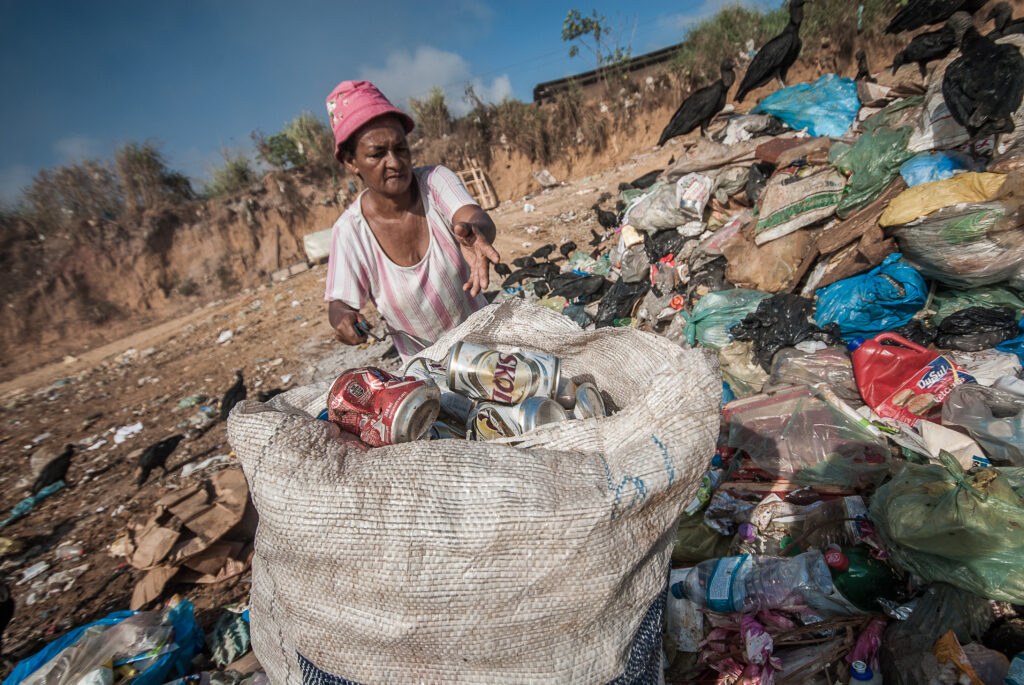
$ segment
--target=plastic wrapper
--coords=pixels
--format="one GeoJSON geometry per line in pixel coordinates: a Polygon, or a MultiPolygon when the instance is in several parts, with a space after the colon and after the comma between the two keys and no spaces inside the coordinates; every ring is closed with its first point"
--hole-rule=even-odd
{"type": "Polygon", "coordinates": [[[939,348],[969,351],[977,351],[994,348],[999,344],[1015,337],[1017,330],[1016,313],[1013,309],[1006,307],[988,308],[975,306],[958,311],[945,318],[939,326],[935,343],[939,348]]]}
{"type": "MultiPolygon", "coordinates": [[[[686,174],[675,183],[657,182],[645,194],[635,200],[625,211],[624,221],[640,230],[648,232],[685,227],[681,232],[689,236],[699,235],[704,229],[699,223],[699,214],[694,214],[699,198],[703,196],[705,205],[711,192],[712,182],[708,177],[697,174],[686,174]],[[685,202],[685,208],[681,208],[681,202],[685,202]]],[[[703,204],[699,209],[703,212],[703,204]]]]}
{"type": "Polygon", "coordinates": [[[810,136],[821,136],[842,137],[856,119],[860,106],[855,82],[851,79],[840,77],[834,74],[826,74],[812,84],[799,84],[778,90],[761,100],[751,112],[771,114],[798,131],[806,128],[810,136]]]}
{"type": "Polygon", "coordinates": [[[715,182],[710,178],[701,174],[691,173],[683,176],[676,183],[676,205],[681,213],[690,220],[700,221],[711,195],[715,182]]]}
{"type": "Polygon", "coordinates": [[[895,237],[906,260],[925,276],[957,288],[966,289],[989,285],[1002,284],[1018,290],[1024,289],[1024,228],[1014,206],[1000,201],[947,207],[915,221],[889,230],[890,234],[895,237]]]}
{"type": "Polygon", "coordinates": [[[919,154],[903,163],[900,168],[900,173],[909,188],[925,183],[947,179],[962,171],[984,171],[984,164],[976,161],[964,153],[955,151],[944,151],[942,152],[919,154]]]}
{"type": "Polygon", "coordinates": [[[829,347],[813,352],[806,352],[793,348],[782,349],[775,355],[768,383],[776,386],[793,384],[814,385],[826,382],[840,398],[860,404],[862,400],[856,383],[850,358],[847,352],[842,347],[829,347]]]}
{"type": "Polygon", "coordinates": [[[1001,173],[963,173],[947,179],[922,184],[906,189],[891,201],[879,220],[879,225],[886,227],[907,224],[920,217],[925,216],[945,207],[965,203],[980,203],[992,198],[1004,183],[1006,176],[1001,173]]]}
{"type": "Polygon", "coordinates": [[[737,288],[708,293],[699,300],[689,314],[683,313],[679,315],[686,318],[685,334],[688,344],[693,345],[697,343],[713,349],[720,349],[733,340],[727,330],[755,309],[760,301],[770,296],[770,294],[757,291],[737,288]]]}
{"type": "Polygon", "coordinates": [[[627,248],[620,258],[620,272],[623,281],[627,283],[636,283],[647,278],[649,272],[650,264],[647,254],[642,244],[638,244],[627,248]]]}
{"type": "Polygon", "coordinates": [[[745,141],[760,135],[775,136],[787,129],[777,118],[767,114],[740,114],[730,116],[725,126],[721,129],[712,134],[712,140],[727,145],[732,145],[738,142],[745,141]]]}
{"type": "Polygon", "coordinates": [[[943,424],[962,427],[977,441],[989,458],[998,463],[1006,463],[1018,467],[1024,467],[1024,398],[994,387],[986,387],[976,384],[965,384],[954,389],[943,405],[942,416],[943,424]]]}
{"type": "Polygon", "coordinates": [[[957,311],[975,306],[986,307],[1009,307],[1014,310],[1016,319],[1020,320],[1024,314],[1024,299],[1018,291],[998,286],[990,286],[965,290],[942,288],[937,289],[933,296],[930,308],[936,312],[931,318],[932,322],[937,325],[941,323],[944,318],[957,311]]]}
{"type": "Polygon", "coordinates": [[[968,475],[950,455],[942,454],[943,465],[921,465],[906,463],[895,477],[877,490],[870,503],[870,513],[892,562],[930,582],[946,582],[985,598],[1016,603],[1024,603],[1024,575],[1019,571],[1024,552],[1024,510],[1017,495],[997,468],[987,468],[968,475]]]}
{"type": "Polygon", "coordinates": [[[765,372],[754,360],[753,344],[749,342],[733,341],[719,349],[719,357],[723,378],[729,385],[736,397],[746,397],[761,392],[768,377],[765,372]]]}
{"type": "Polygon", "coordinates": [[[749,178],[749,168],[742,166],[732,166],[719,170],[711,175],[714,181],[713,195],[720,204],[726,205],[730,197],[744,191],[749,178]]]}
{"type": "Polygon", "coordinates": [[[755,229],[755,242],[758,246],[829,217],[834,213],[841,200],[846,182],[843,176],[827,166],[814,167],[793,167],[778,170],[769,180],[760,201],[760,210],[755,229]]]}
{"type": "Polygon", "coordinates": [[[993,386],[999,378],[1006,376],[1015,376],[1023,369],[1020,359],[1014,354],[993,349],[988,349],[974,352],[951,351],[947,356],[973,376],[978,384],[986,386],[993,386]]]}
{"type": "Polygon", "coordinates": [[[918,272],[901,259],[901,254],[896,253],[888,256],[880,265],[861,275],[839,281],[817,291],[816,322],[822,326],[831,323],[838,323],[844,341],[856,337],[870,337],[908,323],[926,303],[928,288],[924,280],[918,272]]]}
{"type": "Polygon", "coordinates": [[[883,125],[872,131],[865,131],[852,146],[839,143],[834,144],[830,150],[829,161],[838,169],[851,176],[846,187],[846,193],[835,211],[840,218],[845,218],[854,211],[869,204],[886,189],[899,172],[900,166],[913,155],[906,148],[910,133],[910,127],[904,127],[894,130],[883,125]]]}
{"type": "Polygon", "coordinates": [[[896,621],[890,623],[883,636],[879,655],[885,684],[898,685],[919,685],[930,681],[925,673],[926,659],[921,658],[926,654],[930,658],[932,648],[939,637],[952,630],[959,640],[966,643],[980,638],[993,620],[993,615],[987,600],[944,583],[935,583],[927,588],[923,595],[909,604],[897,608],[896,621]],[[905,610],[912,607],[908,616],[905,610]]]}
{"type": "Polygon", "coordinates": [[[839,343],[839,327],[832,323],[820,328],[812,320],[814,304],[808,299],[793,294],[779,294],[758,303],[757,309],[731,328],[730,333],[735,339],[752,341],[756,359],[766,373],[771,370],[774,356],[780,349],[810,340],[833,344],[839,343]]]}
{"type": "Polygon", "coordinates": [[[829,484],[849,488],[877,485],[886,477],[889,469],[889,450],[884,438],[867,427],[848,405],[844,406],[836,399],[827,399],[817,388],[799,387],[769,395],[759,395],[731,403],[724,409],[729,425],[728,445],[746,453],[757,467],[771,474],[803,484],[829,484]]]}

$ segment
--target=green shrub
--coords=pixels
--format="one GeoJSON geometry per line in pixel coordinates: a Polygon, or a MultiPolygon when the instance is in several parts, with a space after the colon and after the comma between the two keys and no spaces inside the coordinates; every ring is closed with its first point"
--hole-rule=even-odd
{"type": "Polygon", "coordinates": [[[241,152],[233,154],[227,149],[220,150],[224,160],[223,165],[211,169],[211,181],[204,187],[204,195],[209,198],[214,198],[232,194],[251,188],[259,179],[252,162],[247,155],[241,152]]]}
{"type": "Polygon", "coordinates": [[[188,178],[181,173],[169,170],[155,143],[147,141],[143,143],[131,142],[123,145],[115,151],[114,162],[123,197],[125,209],[130,217],[138,216],[144,209],[159,207],[166,203],[177,204],[195,199],[195,194],[188,178]]]}
{"type": "Polygon", "coordinates": [[[409,98],[408,103],[411,110],[421,136],[425,138],[441,138],[452,133],[452,119],[446,102],[444,90],[433,86],[426,97],[421,99],[409,98]]]}

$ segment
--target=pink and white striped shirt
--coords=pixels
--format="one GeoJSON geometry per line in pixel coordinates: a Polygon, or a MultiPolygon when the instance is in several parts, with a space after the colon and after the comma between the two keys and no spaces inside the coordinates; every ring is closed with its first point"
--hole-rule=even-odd
{"type": "Polygon", "coordinates": [[[452,227],[452,216],[463,206],[476,203],[455,174],[445,166],[414,168],[413,175],[420,191],[430,235],[429,248],[420,263],[406,267],[395,264],[381,248],[361,211],[361,193],[333,225],[326,289],[325,301],[339,300],[355,309],[361,309],[368,300],[372,301],[386,323],[403,362],[434,342],[446,331],[451,329],[488,303],[482,294],[472,298],[462,287],[470,275],[470,268],[463,257],[452,227]]]}

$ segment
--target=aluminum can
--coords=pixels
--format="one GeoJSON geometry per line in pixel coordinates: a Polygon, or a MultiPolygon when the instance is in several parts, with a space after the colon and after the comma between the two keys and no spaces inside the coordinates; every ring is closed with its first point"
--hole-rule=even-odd
{"type": "Polygon", "coordinates": [[[425,437],[431,440],[455,439],[466,440],[466,430],[463,424],[455,424],[451,422],[439,419],[432,424],[425,437]]]}
{"type": "Polygon", "coordinates": [[[575,398],[575,404],[572,411],[573,417],[579,419],[602,417],[606,416],[606,411],[604,403],[599,392],[594,384],[585,381],[577,386],[574,394],[575,398]]]}
{"type": "Polygon", "coordinates": [[[511,353],[504,353],[484,346],[463,342],[452,345],[447,361],[447,382],[450,390],[483,401],[510,405],[519,404],[531,397],[554,398],[561,386],[561,361],[552,354],[522,351],[511,353]]]}
{"type": "Polygon", "coordinates": [[[464,395],[452,392],[448,384],[446,366],[423,358],[414,358],[409,364],[405,372],[406,377],[432,381],[437,385],[440,391],[440,400],[441,412],[454,420],[460,425],[465,425],[476,404],[474,400],[464,395]]]}
{"type": "Polygon", "coordinates": [[[346,431],[359,436],[363,442],[373,447],[416,440],[425,434],[436,419],[440,409],[440,391],[433,382],[411,378],[400,378],[375,367],[366,367],[346,371],[336,380],[328,394],[327,405],[327,419],[346,431]]]}
{"type": "Polygon", "coordinates": [[[510,406],[494,403],[483,402],[478,405],[469,422],[469,432],[475,440],[490,440],[499,438],[514,437],[545,424],[567,420],[568,415],[564,408],[552,399],[541,397],[530,397],[519,404],[510,406]]]}

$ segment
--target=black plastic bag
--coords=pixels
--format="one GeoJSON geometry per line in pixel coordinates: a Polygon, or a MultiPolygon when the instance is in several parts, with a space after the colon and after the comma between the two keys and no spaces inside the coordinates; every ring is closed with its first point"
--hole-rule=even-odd
{"type": "Polygon", "coordinates": [[[635,283],[627,283],[620,277],[612,286],[600,302],[595,322],[597,328],[611,325],[615,319],[630,317],[636,304],[650,289],[651,285],[649,280],[645,279],[635,283]]]}
{"type": "MultiPolygon", "coordinates": [[[[890,331],[906,339],[919,345],[926,347],[934,341],[938,333],[935,327],[927,324],[920,320],[916,319],[912,319],[911,321],[890,331]]],[[[897,345],[897,343],[883,340],[882,345],[897,345]]]]}
{"type": "Polygon", "coordinates": [[[987,308],[974,306],[956,312],[943,319],[938,328],[936,343],[939,348],[969,351],[978,351],[992,348],[1005,341],[1016,337],[1019,332],[1014,310],[1008,307],[987,308]]]}
{"type": "Polygon", "coordinates": [[[587,314],[582,305],[569,305],[562,310],[562,314],[566,316],[578,324],[581,328],[585,328],[594,322],[594,319],[588,314],[587,314]]]}
{"type": "Polygon", "coordinates": [[[681,235],[675,229],[666,229],[657,232],[652,235],[648,233],[644,233],[644,246],[649,260],[651,264],[655,264],[669,254],[676,255],[680,253],[684,245],[688,239],[681,235]]]}
{"type": "Polygon", "coordinates": [[[817,340],[830,345],[841,344],[838,324],[832,322],[823,328],[813,323],[814,303],[810,300],[793,294],[777,294],[760,302],[756,310],[731,328],[729,332],[735,339],[752,341],[755,358],[764,370],[770,374],[774,356],[781,348],[793,346],[805,340],[817,340]]]}

